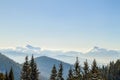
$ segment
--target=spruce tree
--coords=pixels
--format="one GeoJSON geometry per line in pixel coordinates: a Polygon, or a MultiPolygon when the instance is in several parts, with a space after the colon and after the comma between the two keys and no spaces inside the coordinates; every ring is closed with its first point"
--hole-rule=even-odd
{"type": "Polygon", "coordinates": [[[91,74],[91,79],[94,80],[101,80],[100,72],[97,65],[95,58],[92,65],[91,74]]]}
{"type": "Polygon", "coordinates": [[[72,80],[82,80],[82,75],[81,74],[79,62],[78,57],[76,59],[76,63],[74,64],[73,77],[74,79],[72,80]]]}
{"type": "Polygon", "coordinates": [[[39,73],[37,68],[37,64],[35,63],[33,55],[32,56],[30,64],[31,70],[30,76],[31,80],[39,80],[39,73]]]}
{"type": "Polygon", "coordinates": [[[8,74],[6,70],[5,76],[5,80],[9,80],[8,74]]]}
{"type": "Polygon", "coordinates": [[[9,80],[14,80],[13,68],[12,70],[12,67],[9,73],[9,80]]]}
{"type": "Polygon", "coordinates": [[[110,80],[114,80],[114,74],[113,76],[115,69],[114,71],[115,67],[114,69],[114,64],[115,64],[114,61],[110,62],[109,67],[109,69],[108,73],[109,73],[108,79],[110,80]]]}
{"type": "Polygon", "coordinates": [[[30,66],[28,60],[28,56],[26,56],[25,61],[23,65],[23,67],[21,73],[21,80],[31,80],[30,73],[31,75],[31,71],[30,66]]]}
{"type": "Polygon", "coordinates": [[[54,64],[51,72],[50,80],[56,80],[57,74],[56,66],[54,64]]]}
{"type": "Polygon", "coordinates": [[[102,80],[111,80],[109,79],[108,78],[109,74],[108,73],[108,66],[102,66],[101,71],[100,69],[101,73],[101,77],[104,79],[102,80]]]}
{"type": "Polygon", "coordinates": [[[114,65],[114,75],[115,79],[120,80],[120,60],[117,60],[115,64],[114,65]]]}
{"type": "Polygon", "coordinates": [[[67,80],[73,80],[73,73],[71,68],[71,66],[69,71],[67,80]]]}
{"type": "Polygon", "coordinates": [[[63,75],[62,77],[63,73],[63,67],[62,63],[60,63],[57,76],[57,80],[64,80],[63,75]]]}
{"type": "Polygon", "coordinates": [[[84,62],[84,67],[83,68],[84,72],[83,76],[83,80],[88,80],[89,78],[89,68],[87,60],[84,62]]]}

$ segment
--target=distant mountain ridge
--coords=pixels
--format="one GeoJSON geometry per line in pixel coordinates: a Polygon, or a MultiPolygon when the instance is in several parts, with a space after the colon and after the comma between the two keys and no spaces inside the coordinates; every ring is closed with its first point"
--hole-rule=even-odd
{"type": "Polygon", "coordinates": [[[0,49],[0,53],[1,52],[5,55],[20,63],[23,63],[24,61],[24,56],[29,55],[27,56],[31,56],[33,53],[35,57],[44,56],[46,56],[60,60],[64,62],[66,62],[72,64],[75,62],[75,57],[77,57],[78,56],[81,63],[82,64],[86,59],[91,63],[93,59],[96,59],[98,63],[102,64],[106,64],[110,62],[111,61],[118,59],[119,59],[120,55],[120,51],[114,50],[108,50],[103,48],[95,47],[88,52],[84,53],[76,51],[69,51],[67,52],[59,51],[43,50],[41,48],[32,46],[31,45],[27,45],[24,47],[16,47],[16,49],[0,49]]]}
{"type": "Polygon", "coordinates": [[[115,50],[108,50],[103,48],[95,47],[91,50],[92,51],[87,52],[85,56],[87,57],[85,58],[89,58],[98,60],[99,63],[104,63],[105,64],[111,62],[109,61],[114,61],[120,58],[120,52],[115,50]]]}

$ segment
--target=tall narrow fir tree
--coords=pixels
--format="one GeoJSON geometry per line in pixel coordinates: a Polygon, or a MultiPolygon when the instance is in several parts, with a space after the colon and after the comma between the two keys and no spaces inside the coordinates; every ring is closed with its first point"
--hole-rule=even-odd
{"type": "Polygon", "coordinates": [[[23,65],[22,71],[21,74],[21,80],[31,80],[30,73],[31,75],[31,70],[28,60],[28,56],[26,56],[25,61],[23,65]]]}
{"type": "Polygon", "coordinates": [[[6,70],[5,76],[5,80],[9,80],[8,73],[6,70]]]}
{"type": "Polygon", "coordinates": [[[60,63],[57,76],[57,80],[64,80],[63,75],[63,67],[62,63],[60,63]]]}
{"type": "Polygon", "coordinates": [[[69,71],[67,80],[73,80],[73,73],[71,68],[71,66],[69,71]]]}
{"type": "Polygon", "coordinates": [[[89,80],[89,68],[87,60],[84,62],[84,66],[83,69],[84,71],[83,76],[83,80],[89,80]]]}
{"type": "Polygon", "coordinates": [[[57,74],[56,66],[54,64],[51,72],[50,80],[56,80],[57,74]]]}
{"type": "Polygon", "coordinates": [[[39,80],[39,72],[37,68],[37,64],[35,63],[33,55],[32,56],[30,64],[31,70],[30,76],[31,80],[39,80]]]}
{"type": "Polygon", "coordinates": [[[9,80],[14,80],[14,76],[12,66],[9,73],[9,80]]]}
{"type": "Polygon", "coordinates": [[[73,77],[74,80],[82,80],[81,70],[80,67],[78,57],[76,59],[76,63],[74,64],[73,77]]]}
{"type": "Polygon", "coordinates": [[[95,58],[92,65],[91,74],[91,79],[94,80],[101,80],[100,72],[97,65],[95,58]]]}

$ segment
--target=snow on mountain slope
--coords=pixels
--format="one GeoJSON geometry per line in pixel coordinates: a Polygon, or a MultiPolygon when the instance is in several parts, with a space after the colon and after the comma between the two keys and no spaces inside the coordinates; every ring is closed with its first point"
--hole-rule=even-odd
{"type": "Polygon", "coordinates": [[[85,54],[85,57],[90,60],[96,59],[99,63],[104,64],[109,63],[111,61],[115,61],[115,60],[120,58],[120,52],[113,50],[108,50],[103,48],[95,47],[94,48],[85,54]]]}
{"type": "Polygon", "coordinates": [[[19,63],[23,63],[24,61],[24,57],[27,56],[31,56],[33,53],[35,57],[39,56],[41,54],[39,54],[41,50],[41,48],[30,46],[32,45],[27,45],[24,47],[17,47],[14,49],[10,48],[12,49],[0,49],[0,52],[4,54],[6,56],[14,60],[15,61],[17,61],[19,63]]]}
{"type": "Polygon", "coordinates": [[[96,59],[99,64],[106,64],[110,62],[108,61],[112,61],[118,59],[120,56],[120,51],[114,50],[108,50],[103,48],[95,47],[89,51],[90,52],[85,53],[74,51],[70,51],[66,52],[60,51],[44,50],[42,50],[42,49],[38,47],[34,47],[30,45],[26,45],[25,47],[17,47],[14,49],[0,49],[0,53],[1,52],[8,57],[20,63],[23,63],[24,62],[24,58],[26,55],[31,56],[33,53],[34,55],[34,57],[45,56],[46,56],[57,59],[63,61],[67,62],[68,63],[73,64],[75,61],[75,57],[77,57],[78,55],[81,64],[83,64],[83,62],[87,59],[90,63],[94,60],[92,59],[96,59]]]}
{"type": "Polygon", "coordinates": [[[9,72],[12,66],[15,77],[15,80],[19,80],[20,78],[20,71],[21,67],[20,69],[20,64],[17,63],[11,59],[7,57],[0,53],[0,71],[4,73],[7,71],[9,72]]]}
{"type": "Polygon", "coordinates": [[[109,50],[102,48],[96,47],[95,46],[92,50],[87,53],[87,55],[101,57],[107,56],[111,57],[115,56],[119,56],[120,54],[118,51],[113,50],[109,50]]]}
{"type": "MultiPolygon", "coordinates": [[[[49,78],[51,73],[51,70],[54,64],[55,64],[57,69],[58,69],[59,65],[61,62],[61,61],[48,57],[44,56],[40,57],[37,57],[35,60],[37,64],[41,74],[39,75],[42,75],[44,77],[49,78]]],[[[63,70],[64,68],[63,73],[63,75],[66,79],[68,72],[69,68],[73,66],[67,63],[62,62],[63,66],[63,70]]]]}

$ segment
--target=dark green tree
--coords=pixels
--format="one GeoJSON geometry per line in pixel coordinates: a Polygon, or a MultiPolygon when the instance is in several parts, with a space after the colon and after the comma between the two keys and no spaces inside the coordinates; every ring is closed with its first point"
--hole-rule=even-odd
{"type": "Polygon", "coordinates": [[[31,80],[39,80],[39,72],[37,68],[37,64],[35,63],[33,55],[32,54],[31,63],[30,61],[31,73],[30,74],[31,80]]]}
{"type": "Polygon", "coordinates": [[[26,56],[25,61],[23,65],[23,67],[21,73],[21,80],[31,80],[30,73],[31,75],[31,70],[30,65],[28,61],[28,56],[26,56]]]}
{"type": "Polygon", "coordinates": [[[51,72],[50,80],[56,80],[57,74],[56,66],[54,64],[51,72]]]}
{"type": "Polygon", "coordinates": [[[64,80],[63,75],[63,67],[62,63],[60,63],[57,76],[57,80],[64,80]]]}
{"type": "Polygon", "coordinates": [[[81,70],[80,67],[78,58],[77,56],[76,61],[74,65],[73,76],[73,80],[82,80],[81,70]]]}
{"type": "Polygon", "coordinates": [[[11,67],[9,74],[9,80],[14,80],[14,78],[13,69],[11,67]]]}
{"type": "Polygon", "coordinates": [[[67,80],[73,80],[73,72],[71,68],[71,66],[69,71],[67,80]]]}
{"type": "Polygon", "coordinates": [[[83,76],[83,80],[89,80],[89,68],[87,60],[84,62],[84,66],[83,69],[84,71],[83,76]]]}
{"type": "Polygon", "coordinates": [[[5,76],[5,80],[9,80],[8,73],[6,70],[5,76]]]}
{"type": "Polygon", "coordinates": [[[104,64],[100,70],[101,72],[101,76],[103,80],[111,80],[109,79],[108,78],[108,74],[109,76],[108,72],[108,68],[109,70],[108,66],[104,66],[104,64]]]}
{"type": "Polygon", "coordinates": [[[94,80],[101,80],[100,72],[95,59],[94,60],[92,65],[91,74],[91,79],[94,80]]]}

